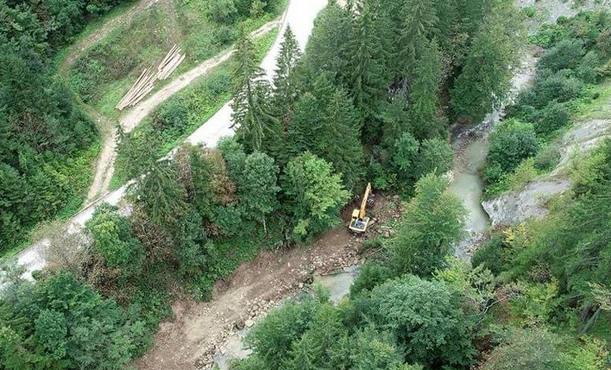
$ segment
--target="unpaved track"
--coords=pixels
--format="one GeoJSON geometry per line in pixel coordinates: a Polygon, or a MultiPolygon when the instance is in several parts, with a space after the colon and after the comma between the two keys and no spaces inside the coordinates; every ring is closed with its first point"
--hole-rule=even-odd
{"type": "MultiPolygon", "coordinates": [[[[91,106],[78,99],[82,108],[94,121],[101,138],[101,150],[95,166],[93,180],[82,208],[86,208],[107,193],[114,171],[114,164],[116,156],[117,134],[116,124],[113,120],[103,116],[91,106]]],[[[68,85],[70,81],[70,69],[80,54],[108,36],[114,30],[122,25],[127,24],[140,12],[159,2],[168,9],[168,14],[174,15],[173,0],[141,0],[128,10],[113,18],[71,47],[66,57],[58,68],[58,73],[68,85]]],[[[173,31],[171,26],[170,38],[176,39],[177,33],[173,31]]],[[[168,22],[175,26],[176,20],[173,15],[168,22]]]]}
{"type": "MultiPolygon", "coordinates": [[[[281,36],[289,23],[303,49],[313,27],[314,18],[323,7],[327,4],[327,0],[291,0],[288,6],[280,33],[281,36]]],[[[45,252],[50,241],[46,238],[35,243],[16,256],[17,263],[25,268],[24,277],[31,278],[33,271],[41,269],[46,266],[45,252]]],[[[124,196],[128,185],[126,184],[120,188],[104,195],[86,207],[69,221],[65,226],[71,230],[81,230],[87,221],[91,219],[96,206],[102,203],[107,203],[117,206],[124,196]]],[[[196,132],[200,137],[200,141],[193,135],[189,138],[188,142],[196,144],[207,144],[211,141],[207,134],[211,134],[213,138],[218,138],[218,128],[229,134],[234,132],[229,128],[231,123],[230,117],[231,113],[230,109],[227,121],[219,119],[220,115],[225,113],[219,112],[213,117],[215,124],[211,129],[201,130],[201,126],[196,132]]],[[[281,37],[278,37],[275,43],[261,64],[268,74],[273,73],[273,65],[278,54],[281,37]]],[[[202,126],[210,126],[210,121],[202,122],[202,126]]],[[[213,141],[211,146],[215,145],[217,141],[213,141]]]]}
{"type": "MultiPolygon", "coordinates": [[[[207,74],[220,64],[228,60],[233,54],[236,51],[232,48],[222,52],[216,56],[203,62],[189,71],[175,78],[168,84],[162,87],[159,91],[130,110],[120,118],[120,124],[125,132],[131,132],[146,117],[158,106],[172,96],[186,87],[198,78],[207,74]]],[[[266,24],[260,28],[251,33],[251,38],[257,38],[269,32],[280,24],[280,20],[276,20],[266,24]]]]}
{"type": "MultiPolygon", "coordinates": [[[[95,167],[93,180],[82,208],[85,209],[108,193],[110,182],[114,174],[117,143],[117,129],[114,121],[103,116],[92,107],[81,102],[82,108],[94,119],[101,138],[101,151],[95,167]]],[[[229,59],[234,51],[230,49],[202,63],[193,69],[174,79],[151,97],[126,113],[119,119],[119,123],[126,132],[130,132],[148,115],[159,105],[200,77],[205,75],[221,63],[229,59]]],[[[144,0],[122,15],[112,19],[99,30],[72,47],[69,54],[60,67],[59,73],[68,81],[70,68],[80,53],[86,50],[105,37],[109,35],[113,28],[129,23],[138,12],[143,10],[158,2],[166,8],[166,12],[171,15],[168,20],[169,36],[173,43],[177,43],[180,37],[175,12],[173,0],[144,0]]],[[[280,23],[279,21],[272,21],[252,33],[251,37],[258,37],[270,31],[280,23]]]]}
{"type": "Polygon", "coordinates": [[[272,306],[299,289],[299,284],[304,282],[313,270],[327,272],[360,262],[356,258],[357,242],[344,226],[326,233],[314,246],[306,248],[295,248],[276,254],[269,252],[264,252],[254,261],[244,264],[225,282],[221,281],[215,285],[212,301],[208,302],[179,301],[173,306],[174,320],[163,322],[155,338],[154,347],[135,363],[139,370],[188,370],[204,368],[210,366],[217,346],[221,344],[234,326],[243,324],[250,316],[255,300],[264,307],[272,306]]]}
{"type": "Polygon", "coordinates": [[[91,34],[72,46],[67,56],[59,67],[59,73],[63,76],[67,75],[69,69],[80,53],[86,50],[109,35],[114,30],[121,25],[130,22],[133,17],[141,11],[146,9],[161,0],[141,0],[130,9],[113,18],[91,34]]]}
{"type": "MultiPolygon", "coordinates": [[[[241,328],[246,320],[262,316],[270,308],[280,304],[282,300],[299,292],[315,274],[325,274],[362,263],[362,257],[357,254],[366,238],[381,235],[391,220],[400,217],[400,201],[395,198],[378,197],[375,206],[370,212],[376,221],[369,229],[366,237],[358,237],[349,232],[345,224],[325,233],[312,245],[305,248],[296,247],[276,253],[267,251],[261,252],[256,259],[240,266],[227,280],[217,282],[214,287],[212,300],[208,302],[195,302],[188,300],[176,302],[173,307],[174,319],[163,322],[155,338],[154,347],[135,363],[139,370],[187,370],[207,368],[211,366],[214,353],[222,346],[236,326],[241,328]]],[[[344,219],[349,218],[349,213],[345,213],[344,219]]]]}

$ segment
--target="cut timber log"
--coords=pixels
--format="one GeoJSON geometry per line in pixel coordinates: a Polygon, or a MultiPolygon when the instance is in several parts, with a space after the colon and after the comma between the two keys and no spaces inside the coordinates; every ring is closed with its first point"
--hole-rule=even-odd
{"type": "Polygon", "coordinates": [[[158,80],[164,80],[169,77],[184,60],[186,55],[180,53],[180,48],[175,44],[166,55],[162,59],[143,71],[135,82],[117,104],[115,108],[119,110],[123,110],[127,107],[134,106],[139,102],[154,89],[155,82],[158,80]]]}

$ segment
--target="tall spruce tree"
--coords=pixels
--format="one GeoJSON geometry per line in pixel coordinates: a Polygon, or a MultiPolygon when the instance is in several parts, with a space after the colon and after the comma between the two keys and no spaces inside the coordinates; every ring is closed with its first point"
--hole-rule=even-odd
{"type": "Polygon", "coordinates": [[[317,76],[323,73],[327,73],[336,83],[339,79],[339,76],[346,70],[348,57],[347,45],[352,31],[352,24],[353,20],[352,15],[347,9],[341,7],[334,1],[330,1],[329,5],[320,13],[315,22],[315,26],[307,44],[304,56],[305,63],[313,76],[317,76]]]}
{"type": "Polygon", "coordinates": [[[383,25],[376,21],[379,13],[378,5],[375,0],[364,0],[356,4],[355,14],[357,14],[350,40],[348,44],[349,56],[348,65],[344,73],[344,79],[356,106],[366,124],[366,132],[370,138],[379,137],[379,127],[375,124],[381,102],[386,97],[391,78],[386,65],[388,53],[384,45],[384,39],[381,30],[383,25]]]}
{"type": "Polygon", "coordinates": [[[258,66],[255,47],[250,39],[245,35],[240,38],[237,44],[235,67],[233,74],[234,91],[235,95],[231,105],[233,112],[232,116],[233,126],[238,136],[250,151],[263,150],[264,139],[270,139],[268,143],[277,141],[279,133],[279,121],[271,113],[270,101],[271,93],[271,87],[264,75],[264,71],[258,66]]]}
{"type": "Polygon", "coordinates": [[[468,53],[461,73],[456,80],[451,93],[451,105],[456,117],[475,123],[480,122],[493,108],[501,103],[509,90],[512,73],[510,68],[517,60],[517,53],[522,39],[520,23],[517,16],[518,12],[511,3],[503,2],[497,2],[493,9],[485,18],[473,41],[472,45],[468,53]]]}
{"type": "Polygon", "coordinates": [[[428,45],[427,39],[429,39],[438,32],[437,28],[438,19],[434,2],[433,0],[410,0],[405,2],[402,13],[403,15],[403,22],[400,34],[398,57],[396,61],[396,65],[402,75],[409,77],[413,74],[421,54],[428,45]]]}
{"type": "Polygon", "coordinates": [[[443,132],[443,127],[439,127],[439,122],[436,118],[436,113],[439,89],[442,77],[443,65],[442,55],[435,41],[427,41],[421,52],[414,70],[414,77],[409,97],[410,102],[409,109],[409,118],[416,138],[422,140],[437,136],[443,132]]]}
{"type": "Polygon", "coordinates": [[[292,153],[297,154],[303,151],[309,151],[332,163],[335,170],[343,174],[344,182],[348,189],[352,189],[361,179],[363,171],[364,156],[362,146],[359,140],[360,134],[360,123],[357,112],[351,100],[343,90],[334,87],[326,75],[322,75],[315,81],[312,92],[304,94],[295,107],[295,116],[289,128],[289,140],[292,153]]]}
{"type": "Polygon", "coordinates": [[[273,82],[274,91],[273,93],[274,109],[276,117],[279,117],[285,129],[292,116],[292,108],[297,99],[297,90],[294,71],[300,59],[301,55],[298,43],[289,25],[286,30],[284,35],[284,39],[280,47],[280,52],[276,64],[275,76],[273,82]]]}

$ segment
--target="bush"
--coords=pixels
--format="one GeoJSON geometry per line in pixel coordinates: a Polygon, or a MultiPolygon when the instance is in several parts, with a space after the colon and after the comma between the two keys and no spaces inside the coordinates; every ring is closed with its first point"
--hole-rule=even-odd
{"type": "Polygon", "coordinates": [[[563,369],[561,361],[561,354],[559,348],[560,340],[557,336],[542,329],[534,328],[533,329],[523,330],[513,333],[507,341],[493,350],[482,368],[484,370],[529,370],[533,369],[542,370],[558,370],[563,369]]]}
{"type": "Polygon", "coordinates": [[[521,163],[514,171],[513,173],[508,176],[508,182],[510,187],[512,191],[516,191],[523,187],[527,183],[533,179],[537,176],[537,172],[534,166],[534,158],[528,158],[521,163]]]}
{"type": "Polygon", "coordinates": [[[539,61],[537,68],[544,69],[548,69],[555,72],[565,69],[575,69],[581,60],[585,52],[583,46],[583,42],[579,40],[572,40],[566,39],[561,41],[555,46],[544,54],[539,61]]]}
{"type": "Polygon", "coordinates": [[[537,170],[542,171],[549,171],[555,168],[559,162],[561,155],[558,146],[551,144],[553,145],[548,145],[545,149],[541,150],[534,159],[534,166],[537,170]]]}
{"type": "Polygon", "coordinates": [[[472,265],[476,267],[481,265],[485,268],[489,270],[496,276],[505,270],[504,251],[504,235],[501,233],[496,233],[491,236],[491,238],[482,245],[474,254],[471,261],[472,265]]]}
{"type": "Polygon", "coordinates": [[[152,123],[153,128],[159,130],[176,129],[182,132],[184,128],[188,123],[188,116],[189,112],[187,111],[186,107],[178,102],[171,102],[173,103],[161,107],[153,116],[152,123]]]}
{"type": "Polygon", "coordinates": [[[354,297],[363,291],[370,290],[383,283],[393,275],[390,269],[376,262],[367,262],[362,266],[358,277],[350,288],[350,293],[351,297],[354,297]]]}
{"type": "Polygon", "coordinates": [[[486,165],[483,171],[482,178],[486,184],[492,184],[501,182],[505,179],[507,175],[499,163],[490,163],[486,165]]]}
{"type": "Polygon", "coordinates": [[[536,113],[534,118],[535,124],[535,130],[537,134],[547,135],[561,128],[569,125],[570,119],[570,114],[569,110],[565,104],[559,103],[556,101],[551,101],[546,107],[536,113]]]}
{"type": "MultiPolygon", "coordinates": [[[[534,157],[537,153],[539,145],[533,125],[514,120],[509,120],[500,124],[495,131],[490,134],[490,150],[488,156],[488,162],[490,166],[498,166],[505,174],[513,171],[525,158],[534,157]]],[[[498,175],[498,168],[495,168],[494,174],[498,175]]]]}
{"type": "Polygon", "coordinates": [[[555,100],[561,103],[569,101],[580,97],[583,89],[583,83],[572,75],[572,71],[564,70],[554,73],[548,70],[543,70],[537,76],[534,82],[533,88],[521,94],[518,100],[520,105],[530,105],[536,108],[540,108],[544,107],[550,102],[555,100]]]}
{"type": "Polygon", "coordinates": [[[595,51],[589,51],[583,58],[576,71],[577,76],[586,83],[592,84],[597,83],[600,77],[599,73],[597,69],[601,65],[601,61],[597,52],[595,51]]]}

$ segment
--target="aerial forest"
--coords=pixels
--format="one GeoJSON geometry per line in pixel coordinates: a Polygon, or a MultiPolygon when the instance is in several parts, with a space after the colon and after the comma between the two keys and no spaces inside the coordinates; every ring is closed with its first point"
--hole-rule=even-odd
{"type": "MultiPolygon", "coordinates": [[[[333,0],[319,13],[305,50],[301,50],[290,27],[283,34],[274,77],[264,76],[253,40],[241,32],[231,62],[232,124],[236,135],[222,139],[214,149],[185,144],[161,159],[153,136],[138,144],[127,136],[120,146],[123,171],[132,181],[127,190],[128,210],[106,204],[99,205],[81,234],[58,229],[51,235],[46,268],[34,274],[34,282],[23,278],[21,267],[9,263],[2,269],[0,299],[0,370],[50,369],[124,369],[151,347],[160,322],[172,316],[172,303],[184,296],[200,301],[211,299],[215,283],[230,276],[243,262],[253,260],[260,252],[307,247],[326,231],[346,223],[340,215],[356,201],[369,181],[377,192],[401,197],[403,210],[392,237],[366,240],[370,254],[348,296],[335,306],[318,286],[272,310],[245,337],[252,356],[232,364],[232,370],[304,369],[489,370],[603,370],[609,368],[609,320],[611,316],[609,205],[611,173],[611,143],[606,142],[587,157],[576,171],[574,187],[552,205],[549,217],[490,233],[470,264],[455,257],[455,246],[463,237],[467,213],[460,198],[448,192],[454,159],[451,128],[476,125],[505,102],[527,38],[521,13],[511,0],[356,0],[341,4],[333,0]]],[[[98,139],[95,124],[54,70],[58,51],[73,40],[88,23],[118,5],[119,1],[91,2],[64,0],[48,2],[5,1],[0,10],[0,253],[23,242],[23,230],[81,205],[75,194],[88,185],[87,171],[98,139]]],[[[534,84],[508,110],[509,118],[491,136],[491,154],[482,175],[489,193],[508,182],[507,177],[523,161],[537,157],[538,139],[557,129],[557,117],[570,108],[559,94],[577,95],[609,76],[611,14],[598,11],[543,30],[537,40],[544,50],[534,84]]],[[[222,0],[242,15],[275,2],[256,0],[222,0]]],[[[215,22],[225,22],[219,8],[207,15],[215,22]]],[[[180,121],[168,113],[167,126],[180,121]]]]}

